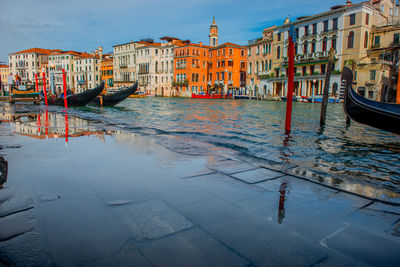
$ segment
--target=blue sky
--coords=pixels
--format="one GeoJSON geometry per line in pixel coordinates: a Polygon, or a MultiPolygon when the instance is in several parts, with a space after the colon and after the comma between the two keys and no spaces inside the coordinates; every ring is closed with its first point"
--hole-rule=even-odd
{"type": "Polygon", "coordinates": [[[162,36],[168,35],[184,39],[189,39],[193,42],[208,42],[208,29],[214,14],[219,27],[220,43],[227,42],[246,44],[249,39],[257,38],[262,35],[262,29],[269,26],[281,24],[286,16],[293,20],[297,17],[305,15],[311,15],[328,10],[332,6],[345,3],[345,0],[288,0],[268,1],[254,0],[250,1],[238,0],[199,0],[195,1],[185,0],[95,0],[0,0],[0,61],[7,61],[9,53],[33,47],[48,48],[56,48],[64,50],[91,51],[102,45],[106,53],[112,51],[112,45],[149,37],[157,39],[162,36]]]}

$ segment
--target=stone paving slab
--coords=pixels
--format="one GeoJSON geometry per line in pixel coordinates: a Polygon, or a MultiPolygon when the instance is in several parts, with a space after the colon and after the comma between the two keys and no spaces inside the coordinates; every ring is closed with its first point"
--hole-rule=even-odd
{"type": "Polygon", "coordinates": [[[157,199],[138,203],[114,207],[113,210],[122,222],[130,231],[133,237],[137,242],[145,239],[157,239],[193,227],[193,224],[180,214],[169,207],[165,203],[157,199]]]}
{"type": "Polygon", "coordinates": [[[229,176],[219,173],[215,173],[217,174],[212,174],[193,178],[185,180],[201,188],[207,192],[221,199],[228,201],[233,202],[245,199],[256,196],[265,191],[261,188],[243,183],[229,176]]]}
{"type": "Polygon", "coordinates": [[[185,179],[187,179],[200,176],[212,174],[217,172],[216,171],[206,168],[205,169],[191,173],[192,174],[182,177],[185,179]]]}
{"type": "Polygon", "coordinates": [[[233,160],[229,159],[230,160],[226,160],[212,164],[208,164],[207,167],[213,170],[226,174],[231,174],[250,170],[258,168],[257,167],[257,166],[240,161],[233,160]]]}
{"type": "Polygon", "coordinates": [[[249,262],[244,259],[231,250],[226,247],[203,231],[197,228],[193,228],[161,239],[149,242],[145,242],[139,245],[139,247],[145,257],[150,261],[153,266],[236,266],[248,266],[249,262]]]}
{"type": "Polygon", "coordinates": [[[386,212],[393,213],[400,215],[400,205],[398,206],[386,204],[380,202],[376,202],[368,206],[368,209],[372,209],[386,212]]]}
{"type": "Polygon", "coordinates": [[[235,206],[226,202],[215,199],[200,202],[182,207],[180,211],[187,216],[199,226],[212,236],[244,257],[257,266],[268,266],[272,263],[277,266],[282,265],[288,266],[293,265],[300,266],[311,265],[324,259],[329,255],[329,251],[311,241],[309,241],[277,224],[270,222],[260,220],[243,211],[238,210],[235,206]]]}
{"type": "Polygon", "coordinates": [[[132,266],[148,267],[152,266],[144,256],[140,253],[136,247],[131,245],[131,243],[128,243],[116,254],[101,258],[95,260],[82,263],[82,266],[88,267],[92,266],[95,267],[108,267],[113,266],[117,267],[132,266]]]}
{"type": "Polygon", "coordinates": [[[182,206],[207,199],[211,196],[208,192],[198,187],[193,186],[190,186],[179,189],[162,193],[159,195],[169,206],[174,207],[178,207],[182,206]]]}
{"type": "MultiPolygon", "coordinates": [[[[400,215],[385,212],[369,208],[370,206],[356,211],[348,215],[345,219],[353,225],[357,225],[358,227],[374,233],[376,234],[385,236],[386,238],[390,238],[394,236],[390,236],[394,230],[394,226],[400,219],[400,215]]],[[[395,238],[396,240],[399,238],[395,238]]]]}
{"type": "Polygon", "coordinates": [[[256,169],[247,171],[234,174],[231,176],[242,181],[246,183],[253,184],[262,182],[267,180],[274,179],[281,176],[284,176],[285,174],[271,170],[266,169],[262,168],[258,168],[256,169]]]}
{"type": "Polygon", "coordinates": [[[354,226],[350,226],[333,236],[326,241],[327,246],[343,253],[347,255],[351,255],[354,259],[361,261],[372,266],[398,266],[400,259],[400,242],[396,242],[379,236],[354,226]]]}
{"type": "Polygon", "coordinates": [[[49,253],[54,260],[56,265],[61,266],[74,266],[79,265],[83,262],[92,260],[116,254],[125,242],[131,237],[130,233],[115,217],[110,208],[106,205],[96,196],[87,196],[71,199],[63,199],[55,201],[40,203],[38,207],[40,214],[41,228],[47,241],[49,253]]]}

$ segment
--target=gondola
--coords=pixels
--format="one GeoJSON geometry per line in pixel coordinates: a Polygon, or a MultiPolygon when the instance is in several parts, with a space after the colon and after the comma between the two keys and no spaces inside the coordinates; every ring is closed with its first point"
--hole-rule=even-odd
{"type": "Polygon", "coordinates": [[[342,74],[342,81],[345,81],[344,108],[345,113],[352,119],[360,123],[368,125],[379,129],[398,134],[400,134],[400,105],[396,104],[391,104],[378,102],[366,99],[355,92],[352,88],[352,84],[353,76],[352,72],[349,68],[345,67],[342,74]]]}
{"type": "Polygon", "coordinates": [[[138,87],[138,83],[136,81],[132,86],[126,89],[115,92],[107,95],[107,94],[103,96],[97,96],[96,98],[92,99],[90,103],[99,105],[104,106],[113,106],[119,103],[127,98],[134,93],[135,93],[138,87]]]}
{"type": "MultiPolygon", "coordinates": [[[[93,99],[99,95],[103,90],[104,86],[104,82],[101,83],[101,84],[96,87],[92,89],[90,89],[78,94],[75,94],[67,95],[66,100],[67,98],[68,107],[71,106],[83,106],[87,104],[93,99]]],[[[64,104],[64,98],[62,97],[50,96],[47,97],[48,101],[48,105],[59,105],[63,106],[64,104]]]]}

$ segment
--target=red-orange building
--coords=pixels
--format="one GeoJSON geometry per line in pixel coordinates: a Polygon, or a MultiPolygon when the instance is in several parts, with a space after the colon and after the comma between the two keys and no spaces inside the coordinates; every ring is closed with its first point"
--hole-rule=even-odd
{"type": "Polygon", "coordinates": [[[113,87],[113,55],[111,54],[104,54],[103,56],[102,54],[101,67],[100,65],[101,79],[103,81],[105,81],[105,87],[104,89],[106,90],[111,87],[113,87]]]}
{"type": "Polygon", "coordinates": [[[209,51],[210,47],[202,44],[203,43],[195,44],[185,40],[185,45],[180,47],[175,47],[174,64],[174,81],[172,85],[177,91],[177,95],[183,97],[191,97],[192,93],[206,92],[207,88],[208,66],[209,51]]]}
{"type": "Polygon", "coordinates": [[[209,76],[208,78],[209,84],[214,92],[226,94],[228,90],[235,89],[245,88],[246,84],[246,68],[247,56],[246,47],[230,43],[226,43],[210,49],[209,54],[209,76]]]}

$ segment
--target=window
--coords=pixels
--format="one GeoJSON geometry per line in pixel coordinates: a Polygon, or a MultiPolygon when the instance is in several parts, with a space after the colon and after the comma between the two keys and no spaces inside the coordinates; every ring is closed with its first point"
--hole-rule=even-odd
{"type": "Polygon", "coordinates": [[[295,34],[296,38],[299,38],[299,30],[297,27],[295,30],[295,34]]]}
{"type": "Polygon", "coordinates": [[[368,33],[366,30],[364,38],[364,48],[367,48],[368,46],[368,33]]]}
{"type": "Polygon", "coordinates": [[[333,30],[337,30],[338,28],[338,18],[334,18],[333,21],[333,30]]]}
{"type": "Polygon", "coordinates": [[[251,48],[248,48],[248,55],[251,56],[251,48]]]}
{"type": "Polygon", "coordinates": [[[374,91],[368,91],[368,98],[373,98],[374,96],[374,91]]]}
{"type": "Polygon", "coordinates": [[[304,35],[307,36],[309,35],[309,26],[308,25],[304,27],[304,35]]]}
{"type": "Polygon", "coordinates": [[[366,17],[365,24],[368,25],[369,25],[369,15],[367,12],[366,17]]]}
{"type": "Polygon", "coordinates": [[[322,51],[327,51],[327,44],[328,40],[327,37],[324,37],[322,44],[322,51]]]}
{"type": "Polygon", "coordinates": [[[277,52],[277,59],[280,59],[280,48],[278,45],[277,52]]]}
{"type": "Polygon", "coordinates": [[[308,50],[308,42],[304,42],[303,47],[303,54],[307,54],[308,50]]]}
{"type": "Polygon", "coordinates": [[[381,11],[384,12],[385,9],[383,8],[385,7],[382,3],[381,7],[381,11]]]}
{"type": "Polygon", "coordinates": [[[399,44],[400,40],[400,34],[399,33],[395,33],[397,34],[394,34],[393,39],[393,44],[399,44]]]}
{"type": "Polygon", "coordinates": [[[256,53],[256,55],[259,55],[260,53],[260,46],[257,46],[256,53]]]}
{"type": "Polygon", "coordinates": [[[302,75],[305,76],[306,74],[307,67],[305,66],[303,66],[302,69],[302,75]]]}
{"type": "Polygon", "coordinates": [[[277,36],[278,41],[281,41],[281,33],[278,33],[277,36]]]}
{"type": "Polygon", "coordinates": [[[321,66],[321,74],[325,74],[326,72],[326,66],[327,65],[323,64],[321,66]]]}
{"type": "Polygon", "coordinates": [[[228,61],[228,66],[233,67],[233,61],[231,60],[228,61]]]}
{"type": "Polygon", "coordinates": [[[241,50],[241,56],[244,57],[245,55],[245,50],[241,50]]]}
{"type": "Polygon", "coordinates": [[[233,49],[231,47],[229,50],[229,54],[232,55],[233,55],[233,49]]]}
{"type": "Polygon", "coordinates": [[[380,36],[375,36],[374,42],[374,46],[379,46],[380,44],[380,36]]]}
{"type": "Polygon", "coordinates": [[[348,36],[348,43],[347,48],[349,49],[354,48],[354,33],[355,32],[351,31],[348,36]]]}
{"type": "Polygon", "coordinates": [[[354,25],[356,20],[356,14],[351,14],[350,17],[350,25],[354,25]]]}
{"type": "Polygon", "coordinates": [[[311,50],[311,54],[312,53],[316,52],[316,40],[314,40],[316,39],[312,40],[311,50]]]}
{"type": "Polygon", "coordinates": [[[331,43],[331,47],[336,50],[336,46],[337,38],[335,34],[332,38],[331,43]]]}
{"type": "Polygon", "coordinates": [[[317,23],[315,23],[311,26],[313,26],[313,34],[317,34],[317,23]]]}
{"type": "Polygon", "coordinates": [[[327,20],[323,22],[324,26],[323,31],[326,32],[328,31],[328,27],[329,23],[328,22],[330,21],[327,20]]]}
{"type": "Polygon", "coordinates": [[[370,79],[371,81],[375,81],[376,75],[376,70],[370,70],[370,79]]]}

